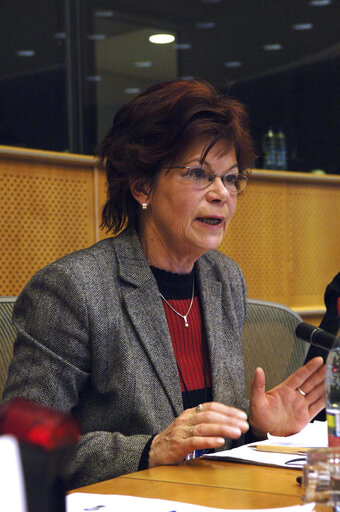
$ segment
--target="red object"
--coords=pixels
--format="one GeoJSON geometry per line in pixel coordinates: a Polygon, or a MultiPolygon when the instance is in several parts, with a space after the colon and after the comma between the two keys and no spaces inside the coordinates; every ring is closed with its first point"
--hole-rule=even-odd
{"type": "Polygon", "coordinates": [[[44,449],[49,451],[58,448],[64,447],[78,442],[80,435],[78,424],[74,418],[70,415],[35,403],[29,400],[21,398],[17,398],[5,403],[0,410],[0,434],[12,434],[21,442],[42,447],[44,449]]]}

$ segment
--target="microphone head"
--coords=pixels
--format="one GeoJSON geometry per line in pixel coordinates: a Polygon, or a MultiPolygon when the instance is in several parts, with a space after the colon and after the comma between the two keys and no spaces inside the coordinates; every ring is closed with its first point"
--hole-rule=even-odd
{"type": "Polygon", "coordinates": [[[310,324],[303,322],[302,322],[297,325],[295,332],[296,336],[300,339],[310,342],[310,339],[312,334],[317,328],[314,326],[310,324]]]}
{"type": "Polygon", "coordinates": [[[318,328],[313,325],[303,322],[298,324],[296,328],[295,333],[298,338],[308,342],[311,344],[319,347],[329,351],[332,347],[335,340],[335,336],[322,329],[318,328]]]}

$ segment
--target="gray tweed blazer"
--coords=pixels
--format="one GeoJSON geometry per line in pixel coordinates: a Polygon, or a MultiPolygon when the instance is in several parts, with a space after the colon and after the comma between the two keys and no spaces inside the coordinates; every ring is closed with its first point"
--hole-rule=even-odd
{"type": "MultiPolygon", "coordinates": [[[[150,436],[160,432],[172,422],[183,410],[179,378],[164,310],[155,279],[143,254],[137,234],[132,230],[126,230],[119,236],[102,241],[91,247],[66,256],[39,271],[26,286],[17,300],[14,311],[14,322],[18,332],[4,395],[6,401],[17,396],[23,396],[45,405],[76,414],[79,419],[83,435],[69,469],[71,487],[77,487],[137,470],[142,451],[150,436]]],[[[209,251],[197,263],[197,276],[202,314],[209,352],[214,400],[246,410],[249,404],[244,398],[243,358],[240,336],[246,310],[246,291],[243,276],[237,264],[229,258],[216,251],[209,251]]]]}

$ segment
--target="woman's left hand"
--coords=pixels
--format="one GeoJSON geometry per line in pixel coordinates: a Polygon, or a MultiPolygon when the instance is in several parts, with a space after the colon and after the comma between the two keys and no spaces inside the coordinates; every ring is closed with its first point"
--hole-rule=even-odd
{"type": "Polygon", "coordinates": [[[283,382],[271,390],[265,393],[265,376],[262,368],[257,368],[253,379],[251,393],[249,422],[255,435],[263,436],[267,433],[278,436],[287,436],[299,432],[324,406],[324,390],[325,368],[321,357],[316,357],[300,368],[291,375],[283,382]]]}

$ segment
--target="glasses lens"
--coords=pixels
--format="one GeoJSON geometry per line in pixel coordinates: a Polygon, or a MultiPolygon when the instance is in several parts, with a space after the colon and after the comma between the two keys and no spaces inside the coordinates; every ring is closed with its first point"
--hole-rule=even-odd
{"type": "Polygon", "coordinates": [[[202,167],[190,167],[188,171],[187,175],[193,183],[194,183],[200,186],[200,187],[204,187],[210,184],[213,178],[211,177],[210,176],[208,172],[202,167]]]}
{"type": "Polygon", "coordinates": [[[202,188],[208,187],[214,180],[218,176],[221,178],[224,185],[228,190],[232,194],[237,194],[241,192],[245,189],[247,182],[247,177],[238,174],[230,173],[226,174],[223,176],[219,174],[215,175],[211,173],[207,170],[202,167],[199,166],[195,167],[186,168],[189,170],[183,175],[190,179],[191,182],[198,186],[202,188]]]}
{"type": "Polygon", "coordinates": [[[244,189],[246,182],[247,181],[243,179],[244,177],[237,174],[230,173],[225,175],[224,175],[222,179],[225,187],[228,189],[231,194],[236,194],[240,192],[244,189]]]}
{"type": "Polygon", "coordinates": [[[237,181],[237,192],[240,193],[246,188],[247,182],[247,177],[245,176],[239,175],[237,181]]]}

